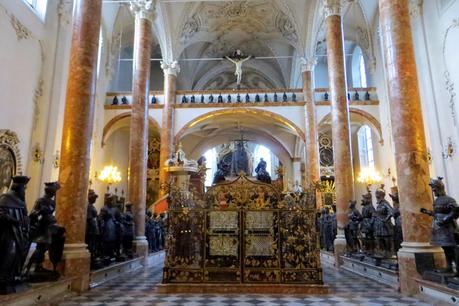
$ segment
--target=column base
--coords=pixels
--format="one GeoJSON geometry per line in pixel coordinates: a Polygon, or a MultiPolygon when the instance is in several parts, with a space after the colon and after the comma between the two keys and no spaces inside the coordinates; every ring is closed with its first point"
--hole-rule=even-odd
{"type": "Polygon", "coordinates": [[[337,235],[334,241],[334,249],[335,263],[336,267],[340,267],[343,263],[343,261],[341,258],[341,256],[345,254],[347,247],[346,240],[344,236],[345,235],[337,235]]]}
{"type": "Polygon", "coordinates": [[[148,260],[149,249],[148,245],[148,241],[147,241],[145,236],[137,236],[133,242],[133,245],[134,251],[139,257],[143,257],[142,265],[147,266],[148,260]]]}
{"type": "Polygon", "coordinates": [[[90,259],[90,254],[87,249],[87,245],[83,243],[77,243],[75,244],[65,244],[64,247],[63,257],[62,261],[59,265],[59,271],[64,277],[72,278],[71,291],[82,292],[89,290],[90,259]]]}
{"type": "Polygon", "coordinates": [[[434,253],[434,258],[436,266],[443,266],[445,263],[444,253],[441,247],[432,246],[428,243],[402,242],[402,248],[397,252],[399,268],[400,288],[401,293],[407,295],[415,295],[419,293],[419,287],[415,279],[422,279],[422,275],[417,272],[415,258],[415,253],[434,253]]]}

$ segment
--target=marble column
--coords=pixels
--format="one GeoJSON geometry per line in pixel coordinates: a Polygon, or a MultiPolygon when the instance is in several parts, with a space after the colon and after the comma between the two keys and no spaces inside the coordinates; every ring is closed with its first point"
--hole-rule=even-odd
{"type": "MultiPolygon", "coordinates": [[[[317,62],[317,58],[313,57],[311,58],[303,59],[302,68],[301,66],[303,81],[303,89],[305,105],[305,137],[306,159],[305,166],[306,180],[303,186],[308,187],[317,182],[320,181],[320,173],[319,154],[317,122],[314,93],[314,68],[317,62]]],[[[320,194],[317,194],[316,201],[316,207],[321,208],[321,199],[320,194]]]]}
{"type": "Polygon", "coordinates": [[[388,99],[390,106],[392,133],[394,142],[398,189],[399,190],[404,241],[398,253],[400,276],[401,291],[406,294],[415,294],[419,290],[413,278],[422,278],[417,272],[414,257],[416,252],[432,252],[437,261],[442,259],[442,249],[430,246],[431,232],[431,218],[419,212],[421,208],[432,209],[432,199],[429,184],[429,173],[426,143],[414,51],[408,0],[379,0],[380,21],[386,72],[388,85],[388,99]]]}
{"type": "Polygon", "coordinates": [[[336,193],[337,218],[338,232],[334,244],[335,254],[335,258],[338,265],[342,263],[340,256],[345,252],[346,244],[344,233],[344,227],[347,221],[347,212],[348,202],[354,198],[354,188],[350,128],[349,108],[347,98],[346,76],[345,67],[344,43],[342,27],[341,8],[341,0],[325,0],[324,8],[326,29],[327,54],[331,106],[332,124],[332,135],[334,158],[334,166],[336,193]]]}
{"type": "Polygon", "coordinates": [[[74,5],[70,62],[63,127],[60,161],[59,181],[62,187],[57,196],[56,218],[59,224],[66,228],[66,241],[61,272],[67,277],[74,277],[71,288],[76,291],[89,290],[90,255],[86,248],[85,239],[86,214],[87,206],[87,196],[89,181],[90,151],[93,128],[97,70],[96,72],[101,16],[102,0],[75,0],[74,5]]]}
{"type": "MultiPolygon", "coordinates": [[[[166,184],[169,180],[169,174],[166,170],[165,163],[171,156],[174,151],[174,106],[176,99],[176,83],[177,75],[180,71],[180,67],[176,61],[169,62],[162,62],[161,66],[164,72],[164,106],[162,116],[162,121],[160,138],[161,142],[160,149],[160,171],[159,176],[160,180],[160,184],[166,184]]],[[[164,196],[166,191],[162,189],[160,192],[160,196],[164,196]]]]}
{"type": "Polygon", "coordinates": [[[138,255],[147,257],[148,251],[148,243],[145,236],[145,221],[147,178],[148,144],[148,128],[149,126],[148,113],[150,66],[150,61],[152,41],[152,32],[153,6],[151,1],[138,0],[136,1],[131,1],[131,10],[135,16],[134,52],[132,93],[133,97],[131,115],[129,168],[128,189],[127,197],[129,202],[133,203],[133,211],[135,219],[135,236],[134,245],[135,251],[138,255]]]}

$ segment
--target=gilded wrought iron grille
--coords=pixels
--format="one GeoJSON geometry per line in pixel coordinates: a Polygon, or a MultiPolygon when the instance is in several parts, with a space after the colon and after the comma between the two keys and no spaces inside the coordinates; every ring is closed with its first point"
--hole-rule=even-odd
{"type": "Polygon", "coordinates": [[[204,199],[197,198],[173,188],[169,191],[169,212],[166,248],[167,252],[163,278],[164,283],[295,283],[322,284],[322,272],[319,260],[319,250],[315,226],[315,192],[279,194],[272,185],[252,181],[242,174],[236,181],[216,185],[206,193],[204,199]]]}

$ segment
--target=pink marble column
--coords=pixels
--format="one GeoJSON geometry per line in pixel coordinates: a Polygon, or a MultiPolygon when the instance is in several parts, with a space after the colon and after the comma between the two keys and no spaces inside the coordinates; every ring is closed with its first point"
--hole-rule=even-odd
{"type": "Polygon", "coordinates": [[[408,0],[379,0],[380,20],[388,88],[388,100],[390,104],[392,133],[394,141],[398,188],[399,190],[404,241],[398,255],[400,270],[400,276],[401,292],[408,294],[415,294],[419,290],[414,278],[421,278],[415,268],[414,254],[418,252],[432,252],[438,260],[442,257],[441,249],[430,246],[431,232],[431,218],[419,212],[421,208],[432,209],[432,202],[431,191],[428,185],[429,181],[429,172],[424,127],[413,44],[408,0]]]}
{"type": "MultiPolygon", "coordinates": [[[[174,151],[174,106],[176,99],[176,83],[177,75],[180,71],[180,67],[176,61],[170,63],[166,62],[162,62],[161,66],[164,72],[164,105],[162,117],[162,123],[160,137],[161,142],[160,151],[160,171],[159,176],[161,185],[169,181],[169,174],[166,170],[165,163],[171,156],[174,151]]],[[[163,189],[160,192],[160,196],[166,195],[163,189]]]]}
{"type": "Polygon", "coordinates": [[[347,209],[349,200],[354,199],[354,187],[350,127],[349,108],[347,99],[347,95],[344,48],[341,13],[341,2],[338,0],[325,0],[324,10],[325,14],[328,68],[332,119],[332,134],[334,157],[334,169],[335,175],[336,197],[338,233],[334,243],[336,263],[341,264],[340,256],[344,253],[346,247],[346,243],[344,235],[344,227],[347,221],[347,209]]]}
{"type": "Polygon", "coordinates": [[[71,288],[76,291],[83,291],[89,289],[90,255],[86,248],[85,239],[86,214],[87,206],[87,196],[89,181],[90,151],[93,129],[96,86],[96,74],[102,0],[75,0],[74,5],[70,62],[69,71],[61,148],[59,180],[62,186],[57,195],[56,217],[59,224],[66,228],[66,243],[64,249],[64,256],[61,268],[66,277],[75,277],[71,288]]]}
{"type": "Polygon", "coordinates": [[[131,10],[135,15],[134,58],[132,92],[133,96],[131,116],[130,139],[129,174],[127,200],[132,203],[135,220],[136,228],[134,244],[136,253],[141,256],[146,256],[148,253],[148,243],[145,236],[145,213],[146,207],[147,173],[148,149],[148,126],[149,122],[148,117],[149,86],[150,70],[150,60],[152,41],[152,30],[153,8],[151,1],[138,0],[136,1],[131,1],[131,10]]]}
{"type": "MultiPolygon", "coordinates": [[[[305,136],[306,158],[305,168],[306,178],[305,187],[307,187],[314,183],[320,181],[320,172],[319,155],[318,136],[316,112],[314,94],[314,75],[313,71],[317,61],[316,58],[307,58],[309,59],[304,59],[302,67],[303,87],[305,106],[305,136]]],[[[317,194],[316,203],[317,208],[321,208],[321,201],[320,194],[317,194]]]]}

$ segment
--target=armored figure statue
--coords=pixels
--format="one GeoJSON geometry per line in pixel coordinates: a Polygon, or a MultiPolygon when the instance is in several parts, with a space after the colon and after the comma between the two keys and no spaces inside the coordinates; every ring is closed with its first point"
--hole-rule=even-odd
{"type": "Polygon", "coordinates": [[[29,250],[29,220],[25,200],[25,193],[26,185],[30,178],[25,176],[16,176],[12,178],[13,182],[9,192],[0,195],[0,252],[1,256],[0,265],[0,294],[15,293],[15,285],[19,282],[19,278],[29,250]]]}
{"type": "Polygon", "coordinates": [[[255,172],[257,175],[257,179],[262,182],[267,183],[271,183],[271,178],[269,174],[266,170],[267,165],[266,160],[265,162],[263,158],[260,158],[260,161],[255,170],[255,172]]]}
{"type": "Polygon", "coordinates": [[[160,213],[159,220],[161,236],[161,242],[160,240],[161,245],[161,249],[165,249],[166,233],[166,217],[165,213],[160,213]]]}
{"type": "Polygon", "coordinates": [[[324,249],[328,251],[333,251],[333,243],[334,239],[333,234],[333,217],[329,214],[329,210],[325,207],[322,211],[322,224],[321,239],[324,246],[324,249]]]}
{"type": "Polygon", "coordinates": [[[393,216],[395,225],[394,226],[394,251],[397,252],[401,247],[401,243],[403,242],[402,223],[401,215],[400,210],[400,205],[399,200],[398,189],[396,186],[392,187],[391,188],[391,193],[388,195],[391,197],[393,204],[393,216]]]}
{"type": "Polygon", "coordinates": [[[91,255],[91,267],[95,268],[96,264],[97,252],[97,238],[99,234],[99,228],[97,219],[98,219],[97,211],[94,205],[98,197],[98,195],[91,188],[88,193],[88,201],[86,223],[86,227],[85,242],[88,246],[88,249],[91,255]]]}
{"type": "Polygon", "coordinates": [[[368,254],[372,254],[374,250],[375,239],[374,234],[374,221],[375,209],[372,203],[372,196],[370,191],[368,188],[368,192],[362,196],[361,204],[362,206],[362,220],[361,227],[360,231],[362,236],[362,241],[364,252],[368,254]]]}
{"type": "Polygon", "coordinates": [[[221,182],[225,181],[225,174],[223,161],[220,161],[217,166],[217,170],[214,176],[213,183],[213,184],[217,184],[221,182]]]}
{"type": "Polygon", "coordinates": [[[386,194],[382,184],[381,188],[377,189],[375,193],[377,201],[377,205],[375,213],[374,226],[375,235],[378,247],[379,255],[383,257],[387,257],[390,255],[393,235],[393,227],[391,222],[392,212],[392,208],[389,203],[385,198],[386,194]]]}
{"type": "Polygon", "coordinates": [[[61,259],[62,253],[57,253],[63,250],[64,239],[63,235],[64,231],[60,230],[55,217],[54,214],[56,204],[54,199],[57,191],[61,188],[58,182],[53,182],[49,183],[45,183],[45,195],[37,200],[29,217],[30,221],[30,240],[36,243],[36,248],[29,261],[26,271],[29,276],[29,281],[48,281],[57,280],[59,276],[59,273],[45,269],[42,265],[45,259],[45,253],[49,250],[50,258],[54,265],[56,260],[53,260],[53,255],[57,255],[57,262],[61,259]],[[60,241],[61,244],[56,251],[50,249],[53,241],[55,247],[56,241],[60,241]],[[33,264],[34,268],[33,272],[29,272],[33,264]]]}
{"type": "Polygon", "coordinates": [[[135,231],[134,226],[135,228],[134,217],[132,211],[132,203],[126,203],[125,208],[126,206],[126,210],[123,216],[123,239],[122,237],[123,252],[128,258],[132,259],[133,257],[133,242],[135,233],[133,232],[135,231]]]}
{"type": "Polygon", "coordinates": [[[124,202],[120,201],[116,195],[114,195],[115,206],[114,204],[112,208],[112,209],[114,217],[115,229],[115,238],[115,248],[114,248],[116,260],[119,262],[125,261],[126,259],[125,255],[122,252],[122,241],[124,233],[123,214],[123,210],[124,202]]]}
{"type": "Polygon", "coordinates": [[[154,252],[158,251],[156,248],[156,241],[155,220],[153,220],[151,211],[147,211],[146,218],[146,226],[145,230],[150,252],[154,252]]]}
{"type": "Polygon", "coordinates": [[[116,198],[114,195],[107,195],[104,205],[100,211],[99,218],[100,229],[101,235],[101,245],[104,264],[108,265],[111,261],[114,256],[116,240],[116,231],[114,211],[113,208],[115,204],[116,198]]]}
{"type": "Polygon", "coordinates": [[[433,210],[428,210],[424,208],[421,208],[421,212],[433,217],[432,226],[432,233],[431,244],[435,246],[440,246],[444,251],[447,263],[447,267],[445,272],[452,272],[452,263],[454,262],[456,266],[456,275],[459,275],[457,265],[459,264],[455,256],[455,250],[457,243],[456,239],[457,231],[458,230],[455,221],[459,216],[459,208],[455,200],[451,197],[446,195],[444,184],[441,177],[435,179],[431,179],[430,184],[432,190],[435,196],[435,199],[433,203],[433,210]]]}
{"type": "Polygon", "coordinates": [[[360,242],[358,237],[359,235],[359,230],[360,224],[363,219],[361,214],[356,207],[356,201],[350,201],[349,203],[348,222],[345,227],[345,235],[348,248],[350,252],[356,252],[360,251],[361,247],[360,242]]]}

